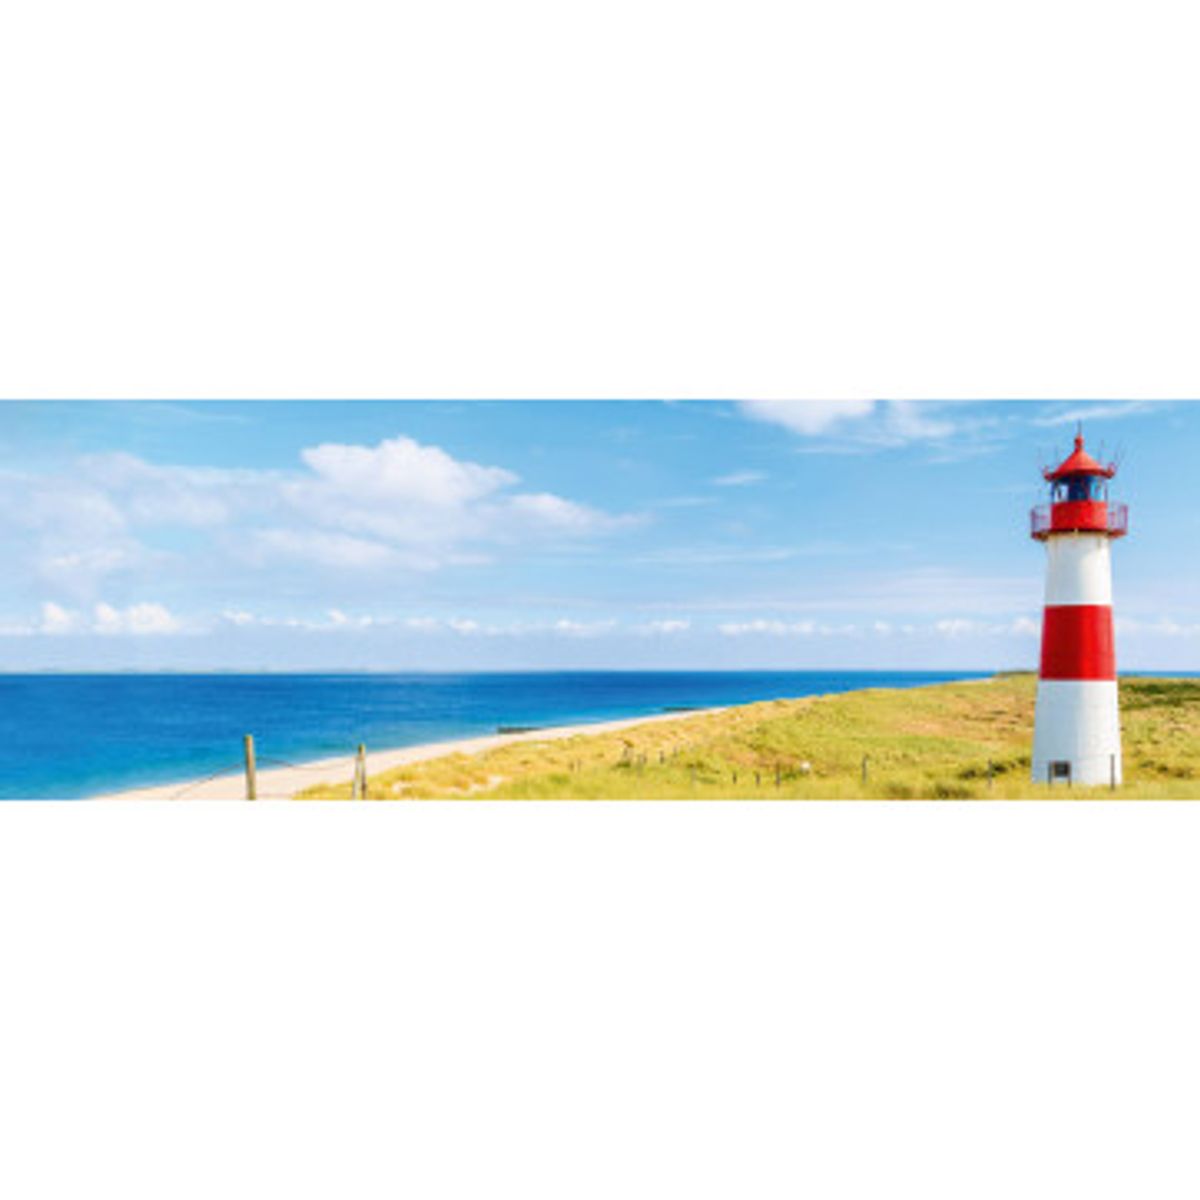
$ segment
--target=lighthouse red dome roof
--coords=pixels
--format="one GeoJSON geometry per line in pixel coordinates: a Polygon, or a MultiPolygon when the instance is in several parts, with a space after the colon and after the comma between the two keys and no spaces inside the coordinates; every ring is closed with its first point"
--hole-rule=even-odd
{"type": "Polygon", "coordinates": [[[1115,466],[1103,466],[1084,450],[1084,440],[1082,434],[1075,437],[1073,453],[1056,468],[1043,472],[1047,481],[1055,481],[1073,476],[1096,476],[1110,479],[1116,474],[1115,466]]]}

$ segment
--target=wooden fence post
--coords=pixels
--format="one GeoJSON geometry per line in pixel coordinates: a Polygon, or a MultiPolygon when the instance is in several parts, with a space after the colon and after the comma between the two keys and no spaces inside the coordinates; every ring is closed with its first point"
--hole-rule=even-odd
{"type": "Polygon", "coordinates": [[[246,800],[257,800],[256,760],[253,734],[245,734],[244,740],[245,775],[246,781],[246,800]]]}
{"type": "Polygon", "coordinates": [[[987,774],[988,790],[992,790],[993,785],[994,767],[993,761],[989,759],[988,763],[987,774]]]}
{"type": "Polygon", "coordinates": [[[362,800],[367,798],[367,778],[365,758],[365,745],[360,743],[357,748],[354,777],[352,787],[352,799],[362,800]]]}
{"type": "Polygon", "coordinates": [[[864,755],[862,760],[861,773],[861,780],[864,787],[868,784],[868,770],[869,756],[864,755]]]}

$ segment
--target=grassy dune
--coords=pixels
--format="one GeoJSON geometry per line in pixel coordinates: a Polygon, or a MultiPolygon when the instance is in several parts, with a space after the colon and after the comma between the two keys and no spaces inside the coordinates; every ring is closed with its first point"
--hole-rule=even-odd
{"type": "MultiPolygon", "coordinates": [[[[1200,680],[1128,679],[1121,680],[1126,783],[1119,790],[1035,786],[1028,782],[1036,680],[1030,675],[1009,675],[990,680],[902,690],[870,690],[839,695],[763,703],[603,734],[511,745],[479,755],[454,755],[371,776],[368,789],[372,798],[620,799],[717,798],[812,799],[869,798],[886,799],[1087,798],[1200,799],[1200,680]]],[[[302,798],[350,798],[349,782],[312,788],[302,798]]]]}

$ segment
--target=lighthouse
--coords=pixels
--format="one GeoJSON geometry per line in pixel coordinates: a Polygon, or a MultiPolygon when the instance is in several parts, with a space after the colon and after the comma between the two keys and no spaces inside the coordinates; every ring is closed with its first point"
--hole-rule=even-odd
{"type": "Polygon", "coordinates": [[[1116,786],[1123,778],[1112,608],[1111,543],[1128,532],[1127,507],[1108,500],[1109,483],[1117,471],[1114,465],[1102,465],[1086,452],[1081,429],[1068,459],[1043,473],[1050,489],[1050,503],[1032,510],[1032,538],[1045,542],[1047,571],[1032,767],[1033,782],[1116,786]]]}

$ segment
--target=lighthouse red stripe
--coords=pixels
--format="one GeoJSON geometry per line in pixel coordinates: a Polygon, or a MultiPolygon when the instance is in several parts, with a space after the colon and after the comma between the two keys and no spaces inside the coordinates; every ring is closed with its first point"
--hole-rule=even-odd
{"type": "Polygon", "coordinates": [[[1044,612],[1040,677],[1045,680],[1112,680],[1116,678],[1112,610],[1110,606],[1087,605],[1047,607],[1044,612]]]}

